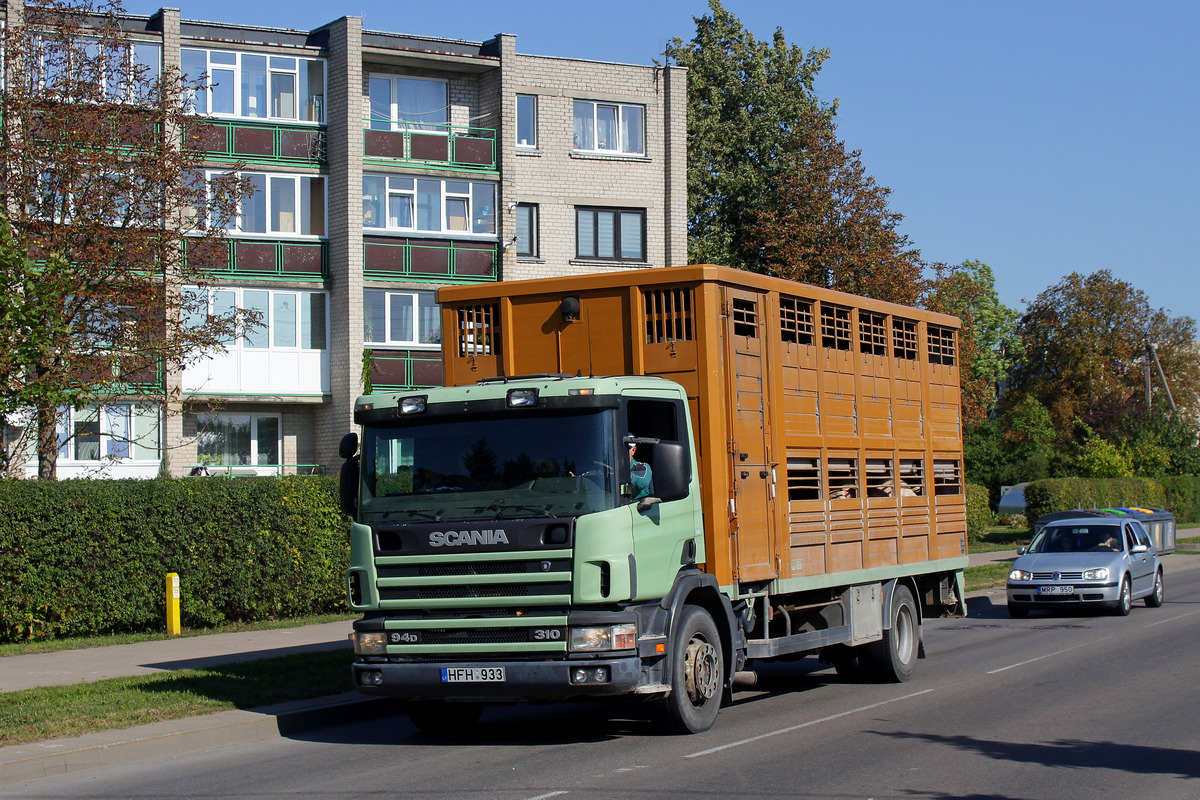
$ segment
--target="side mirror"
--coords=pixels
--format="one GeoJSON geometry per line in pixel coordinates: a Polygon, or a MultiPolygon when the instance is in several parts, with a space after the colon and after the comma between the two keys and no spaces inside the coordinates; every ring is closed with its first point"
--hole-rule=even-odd
{"type": "Polygon", "coordinates": [[[660,441],[654,446],[653,461],[653,495],[662,502],[682,499],[688,497],[691,474],[691,465],[688,448],[684,442],[660,441]]]}
{"type": "Polygon", "coordinates": [[[342,465],[339,475],[339,498],[341,511],[346,515],[352,518],[356,516],[360,469],[360,459],[356,456],[346,460],[342,465]]]}
{"type": "Polygon", "coordinates": [[[1132,547],[1130,552],[1133,554],[1139,554],[1144,553],[1148,551],[1148,546],[1144,544],[1137,544],[1132,547]]]}
{"type": "Polygon", "coordinates": [[[1027,546],[1019,546],[1016,551],[1018,556],[1023,555],[1027,552],[1027,546]]]}
{"type": "Polygon", "coordinates": [[[357,453],[359,441],[357,433],[351,432],[342,437],[340,442],[338,451],[341,458],[348,459],[352,457],[357,453]]]}

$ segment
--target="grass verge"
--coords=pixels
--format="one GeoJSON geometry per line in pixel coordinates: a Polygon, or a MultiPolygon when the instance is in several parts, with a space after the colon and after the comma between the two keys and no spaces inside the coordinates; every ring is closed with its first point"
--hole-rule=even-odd
{"type": "Polygon", "coordinates": [[[117,678],[65,686],[44,687],[5,693],[0,704],[0,745],[27,743],[235,709],[248,709],[281,702],[341,694],[354,689],[349,675],[353,653],[339,650],[305,654],[142,676],[117,678]]]}
{"type": "Polygon", "coordinates": [[[1011,564],[1007,562],[995,562],[966,568],[964,574],[965,590],[968,592],[1005,585],[1008,573],[1011,569],[1011,564]]]}

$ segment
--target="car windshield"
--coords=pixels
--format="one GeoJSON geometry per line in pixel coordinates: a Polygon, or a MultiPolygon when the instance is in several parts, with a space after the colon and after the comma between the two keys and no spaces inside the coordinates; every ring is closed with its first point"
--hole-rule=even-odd
{"type": "Polygon", "coordinates": [[[393,521],[491,519],[536,516],[572,516],[610,509],[618,503],[614,453],[616,445],[611,412],[602,410],[564,414],[501,415],[493,418],[429,419],[417,425],[365,428],[363,437],[361,515],[363,521],[393,521]]]}
{"type": "Polygon", "coordinates": [[[1110,524],[1090,524],[1088,525],[1052,525],[1045,527],[1031,543],[1028,552],[1033,553],[1106,552],[1118,552],[1122,550],[1120,526],[1110,524]]]}

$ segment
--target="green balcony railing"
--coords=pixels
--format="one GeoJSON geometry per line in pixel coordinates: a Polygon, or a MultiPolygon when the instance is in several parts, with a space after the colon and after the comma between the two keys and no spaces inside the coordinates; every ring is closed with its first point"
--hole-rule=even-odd
{"type": "Polygon", "coordinates": [[[493,242],[474,242],[416,239],[365,235],[364,240],[364,277],[375,280],[427,280],[445,283],[484,283],[498,280],[498,246],[493,242]]]}
{"type": "Polygon", "coordinates": [[[370,368],[369,375],[370,391],[377,392],[403,391],[438,386],[443,384],[443,376],[442,357],[440,351],[396,350],[372,350],[368,356],[370,368]]]}
{"type": "Polygon", "coordinates": [[[192,146],[206,153],[211,160],[216,161],[267,163],[294,166],[322,167],[326,165],[326,135],[324,127],[205,118],[188,130],[192,146]]]}
{"type": "Polygon", "coordinates": [[[411,124],[376,118],[368,118],[364,132],[364,163],[380,165],[408,164],[417,166],[493,173],[497,171],[496,131],[492,129],[452,125],[411,124]]]}
{"type": "Polygon", "coordinates": [[[184,255],[190,261],[198,257],[206,272],[217,277],[240,277],[267,280],[294,281],[298,280],[325,281],[328,276],[328,243],[323,241],[309,242],[233,239],[218,242],[188,243],[184,255]]]}

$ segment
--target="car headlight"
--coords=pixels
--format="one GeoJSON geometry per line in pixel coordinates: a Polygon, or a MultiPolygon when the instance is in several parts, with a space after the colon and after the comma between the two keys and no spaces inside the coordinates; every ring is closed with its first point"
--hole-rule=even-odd
{"type": "Polygon", "coordinates": [[[1026,570],[1014,569],[1009,573],[1008,580],[1011,581],[1029,581],[1033,579],[1032,573],[1026,570]]]}
{"type": "Polygon", "coordinates": [[[637,628],[634,622],[609,626],[592,626],[572,628],[570,632],[570,650],[574,652],[592,652],[633,649],[636,645],[637,628]]]}
{"type": "Polygon", "coordinates": [[[385,632],[356,632],[354,638],[354,650],[357,655],[387,655],[386,635],[385,632]]]}
{"type": "Polygon", "coordinates": [[[1098,568],[1086,570],[1081,574],[1084,581],[1100,581],[1107,580],[1109,576],[1109,570],[1106,568],[1098,568]]]}

